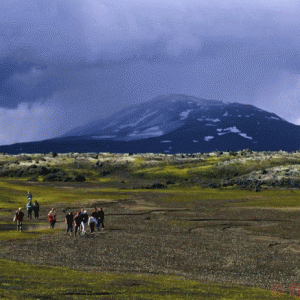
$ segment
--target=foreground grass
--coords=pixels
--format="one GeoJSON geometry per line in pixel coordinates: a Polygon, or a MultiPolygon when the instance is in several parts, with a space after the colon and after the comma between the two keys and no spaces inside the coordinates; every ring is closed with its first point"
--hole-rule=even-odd
{"type": "Polygon", "coordinates": [[[47,228],[43,228],[45,229],[41,229],[32,231],[25,231],[21,232],[16,230],[2,231],[0,231],[0,241],[16,240],[31,239],[39,237],[44,234],[54,234],[59,232],[60,231],[62,230],[58,229],[54,229],[50,230],[47,228]]]}
{"type": "MultiPolygon", "coordinates": [[[[270,291],[261,289],[230,285],[221,285],[204,283],[183,279],[179,277],[163,275],[157,275],[153,276],[147,275],[108,274],[78,271],[66,268],[41,266],[33,266],[23,263],[4,260],[0,260],[0,299],[96,299],[138,299],[247,299],[275,299],[270,291]]],[[[279,299],[294,299],[294,298],[284,294],[279,299]]]]}

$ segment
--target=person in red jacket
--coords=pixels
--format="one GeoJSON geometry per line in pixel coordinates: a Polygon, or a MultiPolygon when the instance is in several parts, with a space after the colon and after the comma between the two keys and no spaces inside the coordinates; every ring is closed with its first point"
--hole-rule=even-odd
{"type": "Polygon", "coordinates": [[[55,225],[56,221],[56,215],[55,210],[53,207],[48,214],[48,221],[50,224],[50,228],[53,229],[55,225]]]}
{"type": "Polygon", "coordinates": [[[18,230],[22,231],[22,222],[24,215],[24,213],[23,213],[21,208],[19,208],[16,212],[14,219],[17,223],[17,230],[20,231],[18,230]]]}

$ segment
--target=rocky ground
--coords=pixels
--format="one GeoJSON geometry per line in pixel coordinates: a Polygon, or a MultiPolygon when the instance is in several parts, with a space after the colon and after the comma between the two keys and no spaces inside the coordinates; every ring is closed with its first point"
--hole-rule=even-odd
{"type": "MultiPolygon", "coordinates": [[[[29,185],[33,184],[58,186],[67,191],[75,187],[92,190],[97,187],[115,189],[138,188],[143,192],[133,193],[123,200],[97,199],[84,203],[83,201],[69,204],[58,203],[41,207],[41,219],[29,221],[26,217],[24,223],[25,231],[31,231],[43,227],[48,228],[46,217],[51,206],[55,206],[58,214],[58,222],[55,227],[63,229],[56,234],[43,235],[36,239],[13,241],[0,241],[0,258],[42,265],[64,266],[76,269],[102,272],[181,275],[186,278],[220,283],[239,284],[269,289],[275,284],[281,284],[288,293],[290,285],[300,283],[300,208],[245,207],[228,205],[242,200],[216,200],[162,201],[157,193],[147,193],[146,189],[163,189],[167,193],[169,187],[184,188],[202,185],[216,188],[232,186],[237,189],[258,190],[284,188],[289,194],[300,187],[300,152],[255,152],[244,150],[236,152],[217,152],[192,155],[84,153],[12,155],[0,154],[0,177],[21,179],[29,185]],[[105,213],[105,230],[76,237],[64,233],[64,218],[67,209],[78,211],[83,205],[90,214],[95,206],[103,206],[105,213]]],[[[0,215],[0,231],[14,229],[11,216],[4,213],[0,215]]],[[[260,200],[260,193],[254,193],[254,198],[260,200]]]]}
{"type": "MultiPolygon", "coordinates": [[[[221,283],[240,284],[270,289],[273,284],[281,284],[287,292],[291,284],[300,282],[300,230],[300,209],[243,208],[226,206],[220,201],[197,200],[187,203],[162,202],[154,196],[146,193],[132,196],[125,200],[115,201],[96,199],[88,203],[73,203],[67,207],[63,204],[57,204],[58,219],[57,228],[64,228],[64,216],[67,208],[74,212],[84,205],[90,214],[94,206],[103,206],[105,213],[105,230],[76,237],[66,234],[64,230],[57,234],[45,235],[35,239],[18,241],[0,241],[0,258],[36,264],[70,267],[76,269],[102,272],[164,274],[180,275],[186,278],[221,283]]],[[[51,206],[43,206],[41,210],[41,220],[25,221],[25,230],[31,230],[38,226],[48,226],[45,217],[51,206]]],[[[0,221],[8,222],[12,219],[2,214],[0,221]]],[[[8,230],[1,226],[0,230],[8,230]]]]}

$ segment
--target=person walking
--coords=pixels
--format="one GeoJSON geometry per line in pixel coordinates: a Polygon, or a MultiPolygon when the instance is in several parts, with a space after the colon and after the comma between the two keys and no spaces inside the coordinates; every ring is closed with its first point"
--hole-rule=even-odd
{"type": "Polygon", "coordinates": [[[54,228],[56,221],[56,215],[55,210],[53,207],[48,214],[48,221],[50,224],[50,228],[53,229],[54,229],[54,228]]]}
{"type": "Polygon", "coordinates": [[[32,219],[32,207],[33,209],[32,205],[31,200],[28,200],[27,205],[26,203],[26,207],[28,214],[28,218],[32,219]]]}
{"type": "Polygon", "coordinates": [[[74,217],[74,221],[75,229],[74,235],[75,237],[77,233],[80,229],[81,223],[82,219],[81,221],[81,216],[80,211],[76,213],[74,217]]]}
{"type": "Polygon", "coordinates": [[[72,234],[73,230],[73,222],[74,220],[73,215],[71,211],[69,211],[65,218],[65,222],[67,225],[67,234],[70,230],[70,234],[72,234]]]}
{"type": "Polygon", "coordinates": [[[87,212],[83,209],[82,208],[81,217],[81,223],[82,233],[85,234],[86,234],[86,226],[88,222],[88,216],[87,212]]]}
{"type": "Polygon", "coordinates": [[[102,227],[101,229],[104,230],[104,212],[102,207],[100,207],[98,213],[98,227],[100,231],[100,226],[102,227]]]}
{"type": "Polygon", "coordinates": [[[36,220],[37,219],[39,218],[39,205],[37,201],[35,201],[32,207],[34,212],[34,216],[36,220]]]}
{"type": "Polygon", "coordinates": [[[29,190],[27,193],[27,197],[28,201],[32,201],[32,194],[29,190]]]}
{"type": "Polygon", "coordinates": [[[22,211],[21,206],[16,212],[15,214],[14,221],[18,222],[17,223],[17,230],[20,231],[18,230],[22,231],[22,223],[24,215],[24,213],[22,211]]]}
{"type": "Polygon", "coordinates": [[[97,222],[95,217],[91,216],[90,216],[88,220],[88,224],[90,228],[91,234],[93,234],[95,229],[96,222],[97,222]]]}
{"type": "Polygon", "coordinates": [[[99,230],[99,226],[98,223],[99,225],[98,220],[98,213],[97,208],[94,208],[94,210],[91,215],[91,216],[95,218],[96,222],[95,224],[97,229],[98,230],[99,230]]]}

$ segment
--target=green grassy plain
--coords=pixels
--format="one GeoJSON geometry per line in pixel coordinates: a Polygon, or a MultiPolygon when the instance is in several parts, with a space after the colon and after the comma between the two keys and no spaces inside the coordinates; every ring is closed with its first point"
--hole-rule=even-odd
{"type": "Polygon", "coordinates": [[[26,202],[26,192],[29,188],[34,195],[34,199],[43,205],[47,204],[64,203],[71,203],[79,201],[87,201],[90,199],[97,199],[120,200],[128,199],[131,195],[148,194],[156,195],[162,202],[189,202],[199,200],[242,200],[238,202],[226,204],[227,205],[249,207],[254,207],[293,208],[300,207],[300,190],[276,189],[270,189],[262,190],[259,194],[252,190],[244,189],[238,189],[231,187],[215,189],[211,188],[203,188],[199,186],[189,187],[170,186],[166,189],[120,189],[97,186],[81,188],[76,185],[71,185],[66,188],[46,184],[40,185],[39,184],[28,186],[27,182],[23,180],[0,180],[0,204],[1,214],[5,214],[4,210],[14,210],[20,207],[25,208],[26,202]]]}
{"type": "MultiPolygon", "coordinates": [[[[259,194],[252,189],[243,189],[236,186],[217,188],[204,188],[201,180],[221,180],[264,170],[280,166],[286,170],[300,164],[300,157],[274,157],[270,155],[254,158],[225,155],[221,156],[209,155],[201,155],[195,161],[189,158],[182,160],[173,158],[157,159],[133,156],[131,164],[118,163],[96,167],[92,158],[78,162],[71,158],[62,159],[59,166],[53,157],[44,163],[50,169],[56,167],[70,176],[83,175],[87,178],[85,183],[71,182],[44,182],[45,176],[34,175],[0,179],[0,218],[11,217],[13,212],[19,207],[26,208],[26,193],[29,189],[41,206],[63,204],[86,203],[97,200],[121,201],[139,197],[144,199],[151,198],[158,203],[165,205],[183,205],[187,207],[193,203],[211,202],[217,209],[224,208],[300,208],[300,189],[263,188],[259,194]],[[149,185],[159,181],[164,182],[175,181],[165,189],[150,189],[140,188],[144,184],[149,185]],[[112,172],[103,177],[103,171],[112,172]],[[199,179],[196,185],[191,182],[199,179]],[[120,181],[126,181],[122,187],[120,181]]],[[[146,299],[276,299],[269,290],[258,289],[235,285],[221,285],[190,280],[168,275],[144,275],[101,273],[46,266],[36,266],[0,259],[0,299],[146,299]]],[[[14,230],[0,231],[0,242],[18,242],[23,239],[38,239],[45,234],[50,234],[49,229],[39,228],[21,233],[14,230]]],[[[247,229],[261,233],[270,234],[282,231],[281,226],[275,225],[268,227],[253,226],[247,229]]],[[[180,227],[190,226],[191,222],[179,219],[170,222],[180,227]]],[[[0,157],[0,163],[14,163],[15,157],[0,157]]],[[[283,293],[279,299],[296,299],[283,293]]],[[[43,155],[32,155],[31,159],[41,159],[43,155]]],[[[59,233],[61,229],[55,229],[50,233],[59,233]]],[[[111,159],[117,159],[112,154],[111,159]]],[[[1,225],[7,224],[1,221],[1,225]]]]}
{"type": "MultiPolygon", "coordinates": [[[[141,275],[83,272],[61,267],[33,266],[18,262],[13,262],[1,259],[0,262],[0,295],[1,299],[96,299],[142,299],[215,299],[226,299],[230,300],[247,299],[270,299],[274,298],[271,291],[234,285],[223,285],[203,283],[196,281],[186,280],[179,277],[163,275],[141,275]]],[[[293,299],[295,298],[284,294],[279,299],[293,299]]]]}

